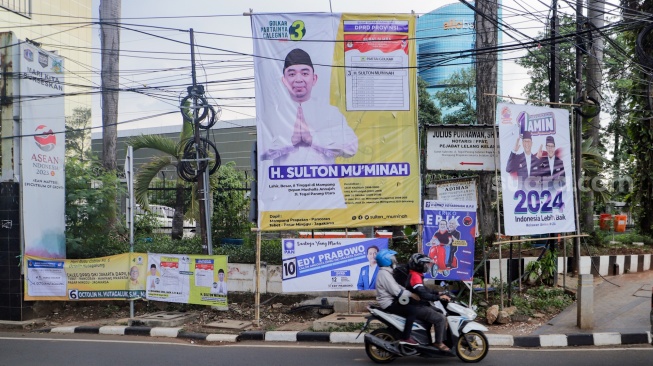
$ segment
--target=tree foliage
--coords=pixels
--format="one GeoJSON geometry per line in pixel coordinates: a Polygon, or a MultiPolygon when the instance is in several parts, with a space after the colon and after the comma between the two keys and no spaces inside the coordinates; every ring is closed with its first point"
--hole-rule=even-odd
{"type": "Polygon", "coordinates": [[[248,213],[250,199],[245,188],[251,181],[245,176],[244,172],[236,170],[234,161],[229,163],[222,165],[216,174],[217,178],[212,180],[212,185],[214,208],[212,216],[212,221],[213,239],[214,243],[220,243],[222,238],[242,238],[247,236],[252,225],[248,220],[248,213]]]}
{"type": "Polygon", "coordinates": [[[440,124],[442,119],[441,110],[436,106],[434,102],[431,98],[429,93],[427,89],[427,83],[420,77],[418,77],[418,122],[419,126],[422,126],[432,124],[440,124]]]}
{"type": "Polygon", "coordinates": [[[90,133],[91,109],[89,108],[78,107],[73,110],[73,115],[66,117],[65,125],[66,149],[66,155],[79,158],[83,161],[87,161],[91,159],[91,140],[90,133]]]}
{"type": "MultiPolygon", "coordinates": [[[[139,149],[152,149],[158,151],[161,155],[153,157],[150,161],[140,167],[135,177],[134,188],[135,201],[144,208],[148,210],[149,202],[149,187],[161,170],[168,166],[173,166],[177,167],[183,157],[182,145],[171,139],[160,135],[141,135],[133,137],[128,140],[127,145],[131,145],[135,151],[139,149]]],[[[181,239],[183,235],[183,226],[184,216],[198,220],[200,215],[194,215],[197,210],[193,209],[198,205],[197,200],[191,200],[189,211],[185,210],[184,194],[186,183],[177,177],[175,187],[176,189],[174,206],[175,212],[172,223],[171,236],[174,239],[181,239]]],[[[192,137],[194,132],[191,124],[182,121],[182,127],[179,137],[179,141],[183,142],[192,137]]]]}
{"type": "MultiPolygon", "coordinates": [[[[641,234],[648,235],[653,235],[653,155],[651,149],[653,145],[653,106],[649,105],[647,98],[650,79],[651,69],[636,63],[631,63],[629,78],[631,82],[628,97],[629,112],[627,126],[628,135],[632,143],[629,147],[634,159],[634,171],[633,178],[634,188],[630,201],[636,215],[636,224],[641,234]]],[[[625,7],[624,14],[626,22],[632,21],[634,25],[625,32],[626,44],[626,49],[629,55],[635,55],[635,40],[647,23],[635,22],[629,16],[638,17],[638,14],[649,14],[653,12],[653,2],[649,1],[623,0],[625,7]]],[[[639,63],[643,60],[635,59],[639,63]]]]}
{"type": "Polygon", "coordinates": [[[105,172],[100,162],[96,159],[89,161],[83,161],[78,157],[68,157],[65,162],[66,198],[66,235],[67,257],[72,258],[88,258],[105,256],[127,251],[128,245],[125,235],[125,227],[118,221],[114,227],[107,226],[108,219],[116,216],[115,205],[106,204],[116,199],[118,180],[114,172],[105,172]]]}
{"type": "Polygon", "coordinates": [[[472,68],[461,70],[452,74],[446,81],[447,86],[443,90],[436,92],[435,97],[438,101],[442,109],[453,109],[450,113],[444,116],[441,121],[445,124],[476,124],[476,112],[475,108],[476,96],[475,90],[476,82],[475,70],[472,68]]]}
{"type": "MultiPolygon", "coordinates": [[[[561,103],[572,103],[575,98],[575,42],[574,34],[576,30],[576,23],[574,19],[568,16],[564,16],[560,19],[559,34],[565,35],[558,44],[558,64],[560,75],[560,94],[559,98],[561,103]]],[[[528,70],[530,81],[523,89],[524,97],[530,100],[537,101],[549,101],[549,68],[551,56],[549,47],[543,47],[539,46],[529,50],[524,57],[517,59],[516,63],[528,70]]],[[[550,35],[540,32],[536,39],[543,40],[550,37],[550,35]]],[[[536,102],[530,102],[535,105],[544,105],[544,104],[536,102]]]]}

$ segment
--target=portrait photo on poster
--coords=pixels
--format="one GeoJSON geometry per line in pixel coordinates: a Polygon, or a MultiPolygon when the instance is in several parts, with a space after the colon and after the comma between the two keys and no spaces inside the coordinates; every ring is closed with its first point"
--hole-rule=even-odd
{"type": "Polygon", "coordinates": [[[270,132],[270,140],[263,140],[264,148],[260,153],[260,158],[266,170],[272,197],[265,200],[265,209],[278,211],[289,210],[306,210],[324,208],[325,202],[322,195],[328,197],[328,208],[342,208],[346,207],[338,178],[322,177],[318,172],[329,171],[339,157],[348,158],[354,156],[358,149],[358,138],[344,116],[336,107],[329,105],[328,90],[324,94],[324,88],[317,87],[320,82],[329,84],[331,70],[325,66],[318,71],[310,54],[302,48],[294,48],[285,54],[278,83],[282,86],[281,91],[272,98],[275,104],[276,113],[271,114],[265,119],[263,128],[270,132]],[[290,183],[299,185],[297,191],[291,191],[285,187],[290,183]],[[307,188],[314,183],[319,184],[319,188],[313,191],[307,188]]]}

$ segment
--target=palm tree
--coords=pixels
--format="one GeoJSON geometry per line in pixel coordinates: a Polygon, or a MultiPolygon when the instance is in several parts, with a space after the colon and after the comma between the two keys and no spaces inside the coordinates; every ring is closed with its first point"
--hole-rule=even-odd
{"type": "MultiPolygon", "coordinates": [[[[183,154],[183,146],[171,139],[158,135],[142,135],[133,137],[128,140],[127,144],[133,146],[134,151],[144,148],[148,148],[156,150],[164,154],[163,156],[156,156],[149,162],[141,166],[136,174],[134,187],[135,201],[145,209],[149,209],[148,189],[152,181],[158,174],[161,170],[167,166],[177,166],[181,161],[183,154]]],[[[176,180],[175,207],[175,211],[172,223],[172,231],[171,235],[172,239],[180,239],[183,235],[184,205],[184,191],[186,184],[179,176],[176,180]]],[[[192,137],[194,133],[193,127],[190,123],[184,122],[180,134],[180,141],[185,141],[192,137]]],[[[195,200],[191,200],[191,213],[195,211],[193,207],[197,204],[195,200]]]]}

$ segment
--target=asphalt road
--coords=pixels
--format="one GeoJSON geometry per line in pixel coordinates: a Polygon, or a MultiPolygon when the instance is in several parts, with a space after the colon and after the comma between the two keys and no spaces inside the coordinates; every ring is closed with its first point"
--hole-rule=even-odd
{"type": "MultiPolygon", "coordinates": [[[[366,355],[362,345],[343,346],[339,345],[296,343],[245,342],[220,345],[204,345],[176,339],[150,338],[121,336],[32,334],[28,333],[0,333],[0,366],[40,366],[44,365],[55,366],[83,365],[87,366],[144,365],[150,366],[183,365],[225,365],[234,366],[269,365],[292,366],[373,365],[366,355]]],[[[640,347],[601,348],[597,347],[553,349],[540,350],[536,349],[494,348],[480,364],[502,366],[509,365],[554,366],[558,365],[591,366],[609,365],[650,366],[653,362],[653,347],[644,345],[640,347]]],[[[459,365],[463,363],[457,358],[428,359],[412,357],[395,360],[394,365],[459,365]]]]}

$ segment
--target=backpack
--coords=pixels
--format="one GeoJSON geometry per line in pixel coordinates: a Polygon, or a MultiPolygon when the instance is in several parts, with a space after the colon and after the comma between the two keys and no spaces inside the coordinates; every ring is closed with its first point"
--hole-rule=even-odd
{"type": "Polygon", "coordinates": [[[408,265],[406,264],[399,264],[394,268],[393,272],[393,276],[396,282],[400,285],[409,290],[411,290],[409,280],[410,282],[409,276],[409,272],[408,265]]]}

